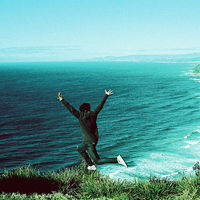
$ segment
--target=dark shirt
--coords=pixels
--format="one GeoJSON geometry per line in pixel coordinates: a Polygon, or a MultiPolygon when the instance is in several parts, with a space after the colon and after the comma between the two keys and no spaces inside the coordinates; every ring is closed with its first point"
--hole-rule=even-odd
{"type": "Polygon", "coordinates": [[[83,138],[84,142],[89,143],[93,143],[97,144],[98,140],[98,130],[96,122],[97,118],[97,116],[102,109],[105,102],[108,97],[108,95],[105,95],[99,104],[94,111],[85,112],[81,112],[77,110],[72,106],[65,100],[64,99],[61,101],[66,108],[78,119],[80,124],[83,138]]]}

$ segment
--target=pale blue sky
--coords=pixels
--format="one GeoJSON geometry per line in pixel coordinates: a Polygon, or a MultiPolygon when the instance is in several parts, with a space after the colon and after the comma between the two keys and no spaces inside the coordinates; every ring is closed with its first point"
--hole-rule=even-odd
{"type": "Polygon", "coordinates": [[[159,54],[172,53],[170,54],[200,52],[200,0],[0,0],[0,62],[5,61],[43,61],[81,59],[108,56],[120,56],[138,54],[159,54]]]}

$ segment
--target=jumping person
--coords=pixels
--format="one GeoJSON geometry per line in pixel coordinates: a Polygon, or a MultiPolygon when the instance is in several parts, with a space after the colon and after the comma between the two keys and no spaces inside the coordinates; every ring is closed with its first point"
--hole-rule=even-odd
{"type": "Polygon", "coordinates": [[[100,158],[96,150],[96,146],[98,142],[98,130],[96,122],[97,118],[97,116],[102,109],[105,102],[107,98],[113,94],[112,90],[106,91],[105,89],[105,95],[99,104],[94,111],[90,111],[90,104],[86,103],[84,103],[80,106],[79,111],[77,110],[72,106],[65,100],[60,92],[58,94],[58,98],[63,104],[79,121],[81,128],[82,136],[84,141],[81,145],[77,147],[77,149],[81,156],[83,156],[85,160],[88,165],[88,170],[96,170],[96,166],[94,165],[99,165],[107,163],[118,163],[123,165],[127,168],[127,165],[123,159],[120,154],[117,158],[100,158]]]}

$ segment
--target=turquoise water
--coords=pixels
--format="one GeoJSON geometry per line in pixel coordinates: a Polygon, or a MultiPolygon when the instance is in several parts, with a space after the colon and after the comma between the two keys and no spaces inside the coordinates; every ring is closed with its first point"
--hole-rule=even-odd
{"type": "Polygon", "coordinates": [[[97,148],[100,157],[114,157],[121,154],[130,168],[125,168],[121,165],[109,164],[98,166],[98,170],[115,178],[133,180],[133,177],[144,179],[154,176],[176,178],[184,171],[188,174],[192,173],[192,166],[199,160],[200,154],[200,89],[200,78],[192,76],[189,73],[196,64],[171,63],[143,63],[121,62],[92,62],[72,63],[68,62],[62,63],[0,63],[0,88],[1,92],[0,111],[0,144],[1,148],[0,163],[0,172],[4,172],[4,168],[9,169],[30,164],[39,168],[43,171],[56,170],[79,164],[81,160],[75,147],[81,143],[82,139],[78,122],[57,99],[57,93],[61,92],[66,100],[78,109],[83,102],[89,102],[93,110],[104,95],[104,90],[113,89],[114,95],[110,96],[98,117],[99,141],[97,148]]]}

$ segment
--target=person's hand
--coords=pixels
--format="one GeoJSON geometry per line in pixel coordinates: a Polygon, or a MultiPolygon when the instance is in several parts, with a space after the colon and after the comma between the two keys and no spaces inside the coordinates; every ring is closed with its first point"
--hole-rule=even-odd
{"type": "Polygon", "coordinates": [[[58,97],[57,100],[58,98],[61,102],[63,99],[61,92],[58,93],[58,97]]]}
{"type": "Polygon", "coordinates": [[[114,93],[113,92],[111,89],[108,91],[105,90],[105,95],[106,93],[109,97],[110,96],[114,93]]]}

